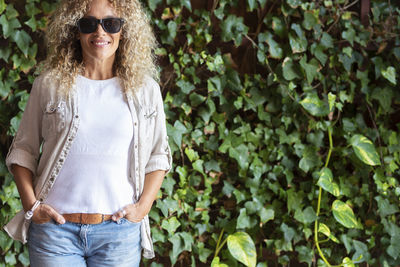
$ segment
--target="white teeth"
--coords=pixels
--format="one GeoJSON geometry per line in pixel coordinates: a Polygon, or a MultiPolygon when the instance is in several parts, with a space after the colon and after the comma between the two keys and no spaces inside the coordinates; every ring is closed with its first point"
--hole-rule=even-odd
{"type": "Polygon", "coordinates": [[[95,45],[106,45],[109,43],[107,42],[94,42],[95,45]]]}

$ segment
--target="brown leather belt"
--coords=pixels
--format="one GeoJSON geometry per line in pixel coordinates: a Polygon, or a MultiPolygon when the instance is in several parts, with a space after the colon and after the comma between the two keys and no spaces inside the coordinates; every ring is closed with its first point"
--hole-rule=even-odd
{"type": "Polygon", "coordinates": [[[110,220],[111,220],[112,215],[98,214],[78,213],[74,213],[70,214],[65,214],[61,215],[65,218],[66,221],[74,223],[85,224],[99,224],[105,221],[110,220]]]}

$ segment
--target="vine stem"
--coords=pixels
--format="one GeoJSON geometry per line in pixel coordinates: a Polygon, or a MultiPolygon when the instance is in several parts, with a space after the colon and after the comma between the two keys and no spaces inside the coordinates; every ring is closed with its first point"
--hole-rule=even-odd
{"type": "MultiPolygon", "coordinates": [[[[320,209],[322,196],[322,189],[320,185],[319,188],[319,194],[318,199],[317,210],[316,214],[317,218],[315,222],[314,233],[315,244],[317,248],[318,252],[320,256],[326,264],[330,267],[332,266],[325,257],[321,249],[320,249],[318,237],[318,217],[320,213],[320,209]]],[[[332,134],[332,130],[331,126],[328,127],[329,145],[329,149],[325,164],[325,168],[328,166],[333,148],[332,134]]]]}
{"type": "Polygon", "coordinates": [[[222,230],[219,237],[216,247],[216,249],[215,253],[214,258],[216,258],[219,252],[225,244],[227,241],[227,237],[220,245],[220,241],[221,242],[224,231],[224,229],[222,229],[222,230]]]}

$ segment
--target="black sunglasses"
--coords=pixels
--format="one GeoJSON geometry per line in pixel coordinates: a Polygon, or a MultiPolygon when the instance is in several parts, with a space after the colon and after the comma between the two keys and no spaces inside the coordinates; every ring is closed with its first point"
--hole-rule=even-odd
{"type": "Polygon", "coordinates": [[[98,24],[102,24],[101,25],[105,32],[113,34],[119,32],[125,20],[121,18],[109,18],[99,19],[91,17],[86,17],[78,20],[77,25],[78,28],[81,33],[87,34],[95,32],[97,30],[98,24]]]}

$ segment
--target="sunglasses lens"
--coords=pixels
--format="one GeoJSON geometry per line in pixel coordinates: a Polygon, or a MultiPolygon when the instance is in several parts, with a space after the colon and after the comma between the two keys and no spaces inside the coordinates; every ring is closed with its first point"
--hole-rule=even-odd
{"type": "Polygon", "coordinates": [[[97,20],[93,18],[83,18],[78,21],[78,26],[80,31],[85,34],[95,32],[97,28],[97,20]]]}
{"type": "Polygon", "coordinates": [[[116,33],[120,31],[122,24],[122,20],[117,18],[106,18],[108,19],[103,19],[103,27],[106,32],[111,33],[116,33]]]}

